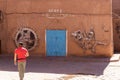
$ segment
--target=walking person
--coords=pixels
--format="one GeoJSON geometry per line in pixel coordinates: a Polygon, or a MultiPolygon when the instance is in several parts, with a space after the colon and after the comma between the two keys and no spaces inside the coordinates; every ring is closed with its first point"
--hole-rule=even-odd
{"type": "Polygon", "coordinates": [[[29,54],[27,49],[23,47],[23,43],[21,42],[19,42],[19,44],[18,48],[15,49],[14,54],[14,65],[18,65],[19,76],[20,80],[23,80],[24,76],[25,69],[26,65],[26,59],[29,55],[29,54]]]}

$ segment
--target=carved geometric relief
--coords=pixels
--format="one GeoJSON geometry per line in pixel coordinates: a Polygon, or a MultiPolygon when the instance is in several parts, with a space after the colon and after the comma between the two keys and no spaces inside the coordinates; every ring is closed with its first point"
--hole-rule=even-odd
{"type": "Polygon", "coordinates": [[[17,47],[19,42],[23,42],[23,46],[29,50],[30,50],[34,49],[37,43],[37,37],[35,33],[32,29],[28,28],[21,28],[21,30],[20,28],[16,34],[15,38],[15,42],[17,47]]]}
{"type": "Polygon", "coordinates": [[[79,30],[72,33],[72,35],[76,41],[77,41],[79,46],[83,49],[84,53],[86,50],[90,50],[92,53],[96,53],[96,51],[95,47],[98,45],[107,45],[107,43],[96,40],[95,36],[95,32],[93,28],[91,28],[88,32],[79,30]]]}

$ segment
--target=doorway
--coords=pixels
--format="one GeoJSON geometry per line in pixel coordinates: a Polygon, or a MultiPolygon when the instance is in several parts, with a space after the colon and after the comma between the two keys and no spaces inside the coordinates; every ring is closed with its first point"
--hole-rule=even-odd
{"type": "Polygon", "coordinates": [[[66,30],[47,30],[46,33],[46,55],[49,56],[66,56],[66,30]]]}

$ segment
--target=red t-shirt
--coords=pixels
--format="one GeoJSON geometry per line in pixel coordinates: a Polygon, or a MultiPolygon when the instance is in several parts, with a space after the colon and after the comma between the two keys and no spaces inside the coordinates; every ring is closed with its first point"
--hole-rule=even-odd
{"type": "Polygon", "coordinates": [[[24,48],[24,47],[20,47],[15,50],[15,54],[17,54],[18,63],[19,62],[21,62],[26,61],[26,57],[27,49],[24,48]]]}

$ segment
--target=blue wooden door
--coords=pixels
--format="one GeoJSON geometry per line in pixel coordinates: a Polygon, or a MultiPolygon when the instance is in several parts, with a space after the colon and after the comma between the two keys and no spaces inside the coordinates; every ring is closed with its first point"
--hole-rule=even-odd
{"type": "Polygon", "coordinates": [[[46,52],[47,56],[66,56],[66,31],[64,30],[47,30],[46,33],[46,52]]]}

